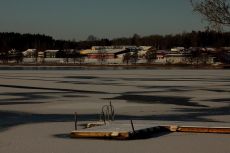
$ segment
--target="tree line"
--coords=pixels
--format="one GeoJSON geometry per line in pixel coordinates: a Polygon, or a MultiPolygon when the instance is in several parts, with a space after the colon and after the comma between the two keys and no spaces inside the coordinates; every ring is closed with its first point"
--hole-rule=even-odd
{"type": "Polygon", "coordinates": [[[56,40],[49,36],[38,34],[23,34],[11,32],[10,33],[6,33],[2,32],[4,33],[0,33],[0,47],[1,52],[5,52],[10,50],[13,49],[24,51],[30,48],[34,48],[42,51],[50,49],[62,49],[66,46],[67,47],[75,48],[76,46],[76,44],[70,41],[60,40],[56,40]]]}
{"type": "Polygon", "coordinates": [[[193,47],[213,47],[217,48],[230,46],[230,33],[228,32],[223,33],[219,32],[211,31],[205,30],[207,31],[200,31],[184,32],[179,34],[171,35],[152,35],[140,37],[142,36],[135,34],[131,37],[127,37],[115,38],[111,40],[104,38],[100,39],[94,36],[90,35],[86,40],[77,42],[73,40],[56,40],[49,36],[38,34],[23,34],[11,32],[12,33],[0,33],[0,52],[3,53],[13,49],[24,51],[30,48],[34,48],[40,51],[42,51],[54,49],[58,49],[62,50],[67,49],[88,49],[94,46],[133,46],[153,46],[159,50],[172,48],[176,46],[182,46],[186,48],[193,47]]]}
{"type": "MultiPolygon", "coordinates": [[[[132,37],[115,38],[111,40],[107,39],[100,39],[92,35],[88,36],[87,40],[77,42],[73,40],[72,41],[60,40],[56,40],[49,36],[42,35],[38,34],[31,34],[7,33],[0,33],[0,60],[4,63],[8,63],[8,61],[15,61],[18,63],[22,61],[23,59],[22,51],[32,48],[37,49],[37,54],[33,55],[37,64],[38,58],[38,51],[43,51],[52,49],[63,50],[64,54],[63,56],[65,63],[68,63],[71,59],[74,63],[77,62],[81,63],[84,62],[85,57],[80,54],[80,49],[88,49],[94,46],[152,46],[150,50],[144,55],[147,63],[152,63],[156,56],[156,50],[167,49],[172,48],[176,46],[181,46],[186,48],[193,47],[216,47],[214,48],[229,47],[230,45],[230,33],[226,33],[211,31],[206,30],[202,32],[200,31],[184,32],[180,34],[172,35],[156,35],[144,36],[142,37],[135,33],[132,37]],[[74,50],[74,52],[70,52],[70,48],[74,50]]],[[[138,56],[137,52],[132,53],[128,52],[123,56],[123,63],[127,63],[137,64],[138,56]]],[[[99,56],[98,60],[102,63],[104,63],[106,59],[106,52],[103,50],[99,50],[98,55],[99,56]]],[[[194,63],[194,57],[199,57],[200,61],[200,56],[196,55],[192,56],[191,55],[185,60],[191,62],[189,63],[194,63]]],[[[201,59],[208,59],[209,56],[205,57],[201,59]]]]}

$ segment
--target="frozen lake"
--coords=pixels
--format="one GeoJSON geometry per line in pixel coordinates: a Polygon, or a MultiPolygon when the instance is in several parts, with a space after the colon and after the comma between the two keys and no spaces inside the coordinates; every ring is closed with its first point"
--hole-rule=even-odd
{"type": "Polygon", "coordinates": [[[177,145],[181,145],[180,139],[189,144],[197,141],[196,138],[201,139],[209,139],[209,143],[206,142],[202,145],[197,142],[197,146],[187,146],[190,151],[182,150],[186,146],[175,148],[175,152],[208,152],[220,151],[230,152],[230,148],[227,145],[230,139],[229,135],[217,134],[185,134],[177,133],[161,135],[145,140],[136,140],[131,142],[69,139],[68,133],[74,129],[73,116],[74,111],[78,113],[78,119],[81,124],[99,120],[102,106],[107,105],[111,101],[115,109],[115,120],[142,120],[158,122],[166,121],[169,122],[199,122],[206,123],[210,122],[218,124],[226,124],[230,123],[230,70],[220,69],[136,69],[111,68],[55,67],[47,68],[43,67],[0,67],[0,137],[0,152],[62,152],[62,150],[66,152],[77,151],[77,147],[82,152],[99,152],[104,151],[99,147],[103,144],[109,149],[114,148],[110,152],[122,152],[121,147],[116,147],[117,143],[121,146],[125,144],[132,147],[125,148],[125,152],[153,151],[162,152],[169,151],[174,152],[169,148],[177,145]],[[216,142],[221,139],[226,140],[226,147],[224,142],[218,146],[216,142]],[[159,142],[159,146],[150,145],[150,144],[159,142]],[[162,143],[169,140],[169,144],[162,143]],[[77,143],[81,146],[76,147],[77,143]],[[187,142],[186,139],[192,139],[187,142]]]}

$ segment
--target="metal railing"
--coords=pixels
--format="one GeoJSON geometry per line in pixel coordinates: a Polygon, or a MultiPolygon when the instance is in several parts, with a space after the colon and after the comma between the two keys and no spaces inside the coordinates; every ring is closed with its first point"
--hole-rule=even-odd
{"type": "Polygon", "coordinates": [[[109,105],[105,105],[102,107],[102,111],[100,117],[101,122],[103,120],[104,122],[107,118],[108,122],[109,120],[114,121],[114,108],[112,104],[111,105],[111,100],[109,105]]]}

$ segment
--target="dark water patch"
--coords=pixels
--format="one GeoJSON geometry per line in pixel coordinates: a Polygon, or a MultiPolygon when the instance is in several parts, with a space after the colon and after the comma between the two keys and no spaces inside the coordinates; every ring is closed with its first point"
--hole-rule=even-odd
{"type": "Polygon", "coordinates": [[[43,95],[44,96],[46,94],[60,94],[60,92],[7,92],[5,93],[0,93],[0,95],[15,96],[20,96],[35,95],[43,95]]]}
{"type": "Polygon", "coordinates": [[[224,98],[220,99],[213,99],[203,100],[205,101],[218,102],[225,102],[230,103],[230,98],[224,98]]]}
{"type": "Polygon", "coordinates": [[[0,105],[15,105],[28,104],[42,104],[46,102],[0,102],[0,105]]]}
{"type": "MultiPolygon", "coordinates": [[[[182,112],[187,114],[196,118],[207,116],[215,116],[222,115],[220,116],[225,115],[230,115],[230,107],[215,107],[213,108],[182,108],[184,109],[180,108],[175,108],[174,110],[177,112],[182,112]]],[[[230,120],[229,121],[230,123],[230,120]]]]}
{"type": "Polygon", "coordinates": [[[172,88],[173,89],[168,89],[168,92],[181,92],[192,91],[190,90],[182,89],[178,89],[172,88]]]}
{"type": "MultiPolygon", "coordinates": [[[[220,78],[207,79],[211,81],[215,80],[217,82],[228,82],[229,83],[230,82],[230,78],[222,78],[218,77],[220,78]]],[[[205,80],[207,80],[206,78],[205,80]]]]}
{"type": "Polygon", "coordinates": [[[56,81],[56,83],[62,83],[75,84],[89,84],[89,82],[85,82],[77,81],[56,81]]]}
{"type": "Polygon", "coordinates": [[[52,92],[51,93],[43,92],[26,92],[22,93],[0,93],[0,95],[4,95],[8,96],[17,97],[15,98],[2,99],[1,101],[9,102],[14,101],[29,101],[33,100],[50,99],[54,97],[52,96],[48,96],[45,94],[61,94],[57,92],[56,93],[52,92]]]}
{"type": "Polygon", "coordinates": [[[184,92],[193,90],[193,88],[185,86],[136,86],[144,89],[163,89],[164,91],[161,90],[157,91],[153,91],[156,92],[184,92]]]}
{"type": "Polygon", "coordinates": [[[2,78],[10,80],[11,79],[24,80],[29,81],[27,80],[38,81],[56,81],[58,80],[53,80],[52,78],[52,80],[49,78],[45,79],[45,77],[39,78],[36,77],[38,76],[31,76],[31,74],[27,74],[30,76],[26,76],[14,77],[10,76],[4,77],[0,77],[2,78]],[[35,78],[30,78],[33,77],[35,78]]]}
{"type": "Polygon", "coordinates": [[[225,90],[217,89],[202,89],[208,91],[221,92],[229,92],[229,90],[225,90]]]}
{"type": "Polygon", "coordinates": [[[194,78],[189,79],[185,78],[174,78],[176,79],[170,78],[122,78],[122,80],[127,81],[205,81],[205,79],[199,78],[198,79],[194,78]]]}
{"type": "Polygon", "coordinates": [[[90,97],[88,96],[76,95],[63,95],[62,97],[77,98],[84,97],[90,97]]]}
{"type": "Polygon", "coordinates": [[[117,81],[117,79],[104,79],[101,81],[106,81],[110,82],[117,81]]]}
{"type": "Polygon", "coordinates": [[[137,86],[140,87],[148,89],[167,89],[170,88],[168,89],[173,88],[188,88],[185,86],[137,86]]]}
{"type": "Polygon", "coordinates": [[[216,107],[212,108],[182,108],[184,109],[178,108],[173,109],[177,112],[192,113],[198,114],[200,116],[209,116],[224,115],[230,115],[230,107],[216,107]]]}
{"type": "Polygon", "coordinates": [[[76,84],[91,85],[119,85],[122,83],[113,83],[111,82],[107,83],[107,82],[103,80],[99,82],[90,82],[76,81],[58,81],[55,83],[63,83],[76,84]]]}
{"type": "MultiPolygon", "coordinates": [[[[53,81],[51,82],[56,82],[58,80],[45,79],[22,79],[22,78],[19,80],[27,80],[40,81],[44,81],[48,82],[53,81]]],[[[59,79],[60,79],[60,78],[59,77],[59,79]]]]}
{"type": "Polygon", "coordinates": [[[46,99],[50,99],[53,97],[43,96],[42,96],[38,98],[35,96],[27,96],[29,97],[18,98],[14,98],[4,99],[0,100],[5,102],[20,101],[24,101],[39,100],[46,99]]]}
{"type": "Polygon", "coordinates": [[[91,76],[66,76],[63,78],[70,78],[73,79],[71,78],[78,79],[97,79],[99,77],[91,76]]]}
{"type": "MultiPolygon", "coordinates": [[[[74,127],[74,119],[73,114],[37,114],[21,112],[9,111],[0,111],[0,131],[2,131],[6,130],[11,127],[24,124],[38,123],[51,122],[68,122],[73,121],[73,129],[74,127]]],[[[78,114],[78,121],[98,121],[100,117],[100,114],[94,114],[82,115],[78,114]]]]}
{"type": "Polygon", "coordinates": [[[98,81],[100,82],[87,82],[73,83],[74,84],[79,84],[92,85],[114,85],[118,86],[122,83],[115,83],[103,81],[98,81]]]}
{"type": "MultiPolygon", "coordinates": [[[[101,81],[103,82],[96,82],[98,83],[91,82],[87,84],[94,85],[105,85],[112,86],[110,85],[120,86],[120,83],[116,83],[106,82],[101,81]]],[[[129,86],[129,85],[128,84],[128,86],[129,86]]]]}
{"type": "Polygon", "coordinates": [[[157,104],[155,103],[164,104],[170,104],[186,106],[201,107],[209,107],[205,105],[201,105],[199,104],[194,102],[190,102],[190,99],[192,99],[187,97],[183,97],[163,96],[157,96],[139,95],[135,95],[129,94],[131,95],[125,95],[117,96],[113,98],[103,98],[101,99],[118,100],[127,100],[125,101],[134,103],[151,104],[157,104]]]}
{"type": "Polygon", "coordinates": [[[123,94],[127,95],[132,94],[137,94],[146,93],[150,93],[163,92],[161,91],[134,91],[136,92],[132,91],[134,92],[124,92],[123,94]]]}
{"type": "Polygon", "coordinates": [[[53,88],[37,87],[25,86],[9,85],[1,85],[0,83],[0,87],[8,87],[13,88],[28,89],[32,89],[47,90],[61,91],[64,92],[75,92],[82,93],[97,94],[106,94],[106,92],[91,91],[87,90],[79,90],[69,89],[53,88]]]}

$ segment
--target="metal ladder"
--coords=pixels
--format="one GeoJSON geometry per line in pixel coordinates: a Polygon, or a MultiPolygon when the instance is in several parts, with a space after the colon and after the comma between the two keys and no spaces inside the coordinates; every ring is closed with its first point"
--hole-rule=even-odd
{"type": "Polygon", "coordinates": [[[105,105],[102,107],[102,111],[100,117],[100,121],[104,120],[105,121],[107,117],[108,122],[109,120],[114,121],[114,108],[112,104],[111,105],[111,100],[109,105],[105,105]]]}

